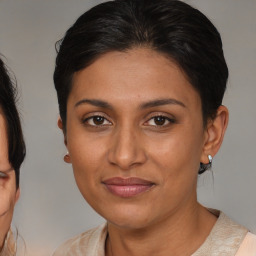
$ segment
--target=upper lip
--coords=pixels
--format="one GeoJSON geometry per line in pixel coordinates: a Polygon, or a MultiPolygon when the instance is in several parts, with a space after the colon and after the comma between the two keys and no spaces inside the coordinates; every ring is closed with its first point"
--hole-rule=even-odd
{"type": "Polygon", "coordinates": [[[151,185],[155,184],[151,181],[150,181],[136,177],[123,178],[121,177],[112,177],[114,178],[110,178],[103,181],[104,184],[109,185],[123,186],[140,185],[151,185]]]}

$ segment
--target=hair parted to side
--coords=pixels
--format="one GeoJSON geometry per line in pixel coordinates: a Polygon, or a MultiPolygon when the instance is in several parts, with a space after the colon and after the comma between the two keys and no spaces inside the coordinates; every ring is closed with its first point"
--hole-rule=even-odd
{"type": "Polygon", "coordinates": [[[218,31],[205,15],[196,9],[185,3],[177,0],[117,0],[105,2],[94,7],[82,15],[66,33],[63,39],[56,43],[57,55],[54,76],[54,81],[58,98],[60,115],[63,123],[64,133],[66,128],[66,120],[67,102],[69,94],[72,88],[72,80],[74,73],[83,69],[91,64],[102,55],[111,51],[125,51],[137,47],[146,47],[165,55],[173,61],[183,70],[192,86],[197,90],[200,96],[202,104],[202,113],[205,126],[208,119],[214,119],[218,108],[222,103],[228,77],[228,70],[223,53],[221,37],[218,31]]]}
{"type": "Polygon", "coordinates": [[[11,80],[9,74],[5,65],[0,58],[0,107],[3,112],[6,121],[8,141],[8,154],[9,160],[11,164],[15,171],[16,182],[16,186],[18,189],[19,185],[20,171],[20,167],[25,157],[26,151],[19,115],[16,106],[16,96],[17,98],[16,88],[14,84],[11,80]]]}

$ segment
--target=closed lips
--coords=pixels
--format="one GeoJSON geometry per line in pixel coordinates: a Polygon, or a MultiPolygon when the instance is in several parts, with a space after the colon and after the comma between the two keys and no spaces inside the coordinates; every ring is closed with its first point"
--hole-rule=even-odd
{"type": "Polygon", "coordinates": [[[142,179],[135,177],[127,178],[115,177],[103,181],[103,183],[109,191],[113,194],[117,196],[126,198],[133,197],[147,191],[156,184],[153,183],[153,182],[142,179]]]}

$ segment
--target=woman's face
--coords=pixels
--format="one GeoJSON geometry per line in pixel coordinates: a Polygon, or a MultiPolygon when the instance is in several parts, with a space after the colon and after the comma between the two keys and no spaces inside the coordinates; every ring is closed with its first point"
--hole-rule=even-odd
{"type": "Polygon", "coordinates": [[[109,221],[121,227],[132,228],[147,227],[184,210],[188,207],[192,207],[197,203],[196,194],[197,173],[200,161],[206,157],[203,150],[205,141],[205,132],[202,119],[201,102],[199,95],[187,80],[184,74],[175,63],[153,50],[139,48],[130,50],[126,52],[111,52],[102,56],[91,65],[74,75],[72,91],[69,96],[67,106],[67,123],[65,139],[74,171],[74,175],[78,186],[83,196],[96,211],[109,221]]]}
{"type": "Polygon", "coordinates": [[[19,190],[16,189],[15,173],[10,164],[8,158],[8,147],[7,136],[6,123],[4,118],[3,113],[0,108],[0,167],[0,248],[2,247],[5,237],[9,229],[12,218],[15,203],[19,196],[19,190]]]}

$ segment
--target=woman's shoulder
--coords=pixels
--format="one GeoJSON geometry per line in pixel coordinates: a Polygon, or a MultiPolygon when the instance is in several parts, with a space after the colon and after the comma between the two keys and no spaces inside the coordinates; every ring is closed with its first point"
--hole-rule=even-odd
{"type": "MultiPolygon", "coordinates": [[[[235,255],[241,249],[239,249],[242,245],[244,240],[247,236],[248,232],[248,229],[240,225],[234,221],[222,212],[210,209],[209,209],[218,219],[210,233],[204,242],[201,246],[192,256],[213,255],[235,255]]],[[[247,254],[250,255],[256,256],[256,254],[247,254]]],[[[242,254],[243,256],[247,256],[246,254],[242,254]]]]}
{"type": "Polygon", "coordinates": [[[235,256],[256,256],[256,235],[252,233],[246,228],[235,222],[226,215],[222,213],[221,212],[222,224],[224,227],[223,232],[227,232],[228,235],[228,232],[230,237],[234,236],[233,237],[233,241],[234,241],[239,245],[236,253],[235,256]],[[240,238],[240,242],[238,244],[238,242],[240,238]]]}
{"type": "Polygon", "coordinates": [[[54,256],[73,256],[88,255],[92,256],[97,255],[97,256],[104,255],[104,246],[107,233],[106,228],[106,224],[104,224],[100,226],[89,230],[72,238],[68,240],[57,249],[53,255],[54,256]]]}
{"type": "Polygon", "coordinates": [[[235,256],[256,256],[256,235],[248,231],[248,229],[235,222],[225,214],[221,211],[219,214],[219,220],[218,220],[214,230],[213,229],[212,235],[218,235],[215,237],[215,241],[218,241],[218,236],[219,237],[219,241],[220,243],[222,248],[225,247],[224,245],[230,246],[230,250],[234,249],[235,252],[236,250],[235,256]]]}

